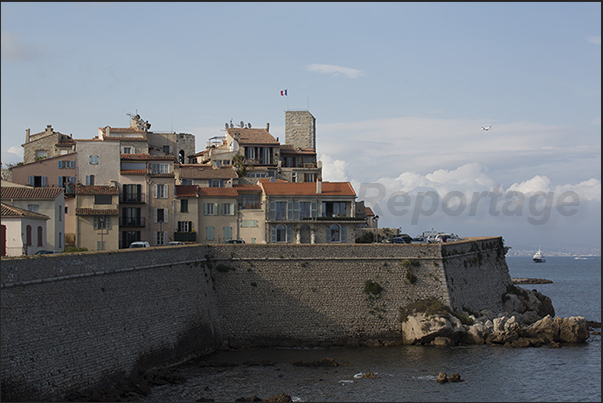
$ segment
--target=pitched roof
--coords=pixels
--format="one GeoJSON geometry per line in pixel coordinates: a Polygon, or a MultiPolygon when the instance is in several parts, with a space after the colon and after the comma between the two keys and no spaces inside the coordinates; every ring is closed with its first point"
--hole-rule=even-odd
{"type": "Polygon", "coordinates": [[[225,130],[231,137],[235,137],[236,134],[240,134],[239,144],[244,145],[279,145],[280,143],[265,129],[237,128],[229,128],[225,130]]]}
{"type": "Polygon", "coordinates": [[[49,217],[45,215],[20,208],[3,203],[1,203],[1,218],[24,218],[45,219],[49,219],[49,217]]]}
{"type": "Polygon", "coordinates": [[[315,150],[311,148],[305,148],[297,147],[297,148],[292,145],[291,145],[284,144],[280,146],[280,150],[281,154],[297,154],[312,155],[317,154],[315,150]]]}
{"type": "Polygon", "coordinates": [[[1,187],[1,199],[11,199],[26,200],[30,199],[47,200],[53,200],[60,196],[60,194],[64,193],[64,189],[57,187],[49,187],[41,188],[37,187],[33,188],[29,187],[1,187]]]}
{"type": "Polygon", "coordinates": [[[180,177],[186,179],[230,179],[239,178],[236,172],[232,166],[227,166],[219,168],[214,168],[210,166],[206,166],[194,164],[190,164],[184,165],[184,164],[180,166],[180,177]]]}
{"type": "Polygon", "coordinates": [[[238,185],[233,185],[233,189],[237,190],[237,192],[261,192],[262,188],[258,185],[246,184],[240,184],[238,185]]]}
{"type": "Polygon", "coordinates": [[[96,185],[86,186],[82,185],[75,188],[76,195],[119,195],[119,189],[117,186],[107,185],[96,185]]]}
{"type": "Polygon", "coordinates": [[[175,188],[175,196],[178,197],[194,197],[198,196],[198,185],[176,185],[175,188]]]}
{"type": "Polygon", "coordinates": [[[364,208],[366,216],[373,216],[375,215],[371,208],[370,207],[366,207],[364,208]]]}
{"type": "Polygon", "coordinates": [[[273,196],[277,195],[288,196],[308,196],[312,195],[331,196],[356,196],[355,192],[350,183],[351,182],[322,182],[321,189],[321,193],[316,193],[317,186],[316,182],[305,182],[301,183],[291,182],[278,182],[262,181],[259,185],[263,187],[265,194],[273,196]]]}
{"type": "Polygon", "coordinates": [[[210,196],[231,197],[238,197],[238,191],[231,187],[198,187],[199,196],[210,196]]]}

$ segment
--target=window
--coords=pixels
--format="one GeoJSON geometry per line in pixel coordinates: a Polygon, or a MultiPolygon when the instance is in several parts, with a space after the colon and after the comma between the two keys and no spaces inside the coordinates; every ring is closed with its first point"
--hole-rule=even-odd
{"type": "Polygon", "coordinates": [[[37,204],[28,204],[28,211],[38,213],[39,211],[39,205],[37,204]]]}
{"type": "Polygon", "coordinates": [[[168,190],[169,185],[165,184],[158,184],[154,185],[154,194],[155,198],[160,199],[164,199],[168,198],[168,190]]]}
{"type": "Polygon", "coordinates": [[[315,180],[315,174],[313,173],[308,173],[306,174],[305,175],[305,182],[314,182],[315,180]]]}
{"type": "Polygon", "coordinates": [[[167,209],[155,209],[154,212],[154,222],[159,223],[165,223],[169,222],[168,215],[169,217],[169,210],[167,209]]]}
{"type": "Polygon", "coordinates": [[[181,199],[180,204],[180,212],[186,213],[187,211],[188,213],[188,199],[181,199]]]}
{"type": "Polygon", "coordinates": [[[291,182],[297,182],[297,174],[296,172],[292,172],[291,176],[292,178],[291,182]]]}
{"type": "Polygon", "coordinates": [[[141,189],[142,189],[141,185],[137,184],[123,184],[123,193],[122,198],[123,202],[142,202],[142,194],[141,189]]]}
{"type": "Polygon", "coordinates": [[[299,219],[309,218],[316,217],[316,202],[299,202],[299,219]]]}
{"type": "Polygon", "coordinates": [[[242,194],[239,196],[239,200],[240,208],[243,209],[261,209],[260,194],[242,194]]]}
{"type": "Polygon", "coordinates": [[[191,185],[193,184],[191,179],[182,179],[181,181],[181,185],[191,185]]]}
{"type": "Polygon", "coordinates": [[[28,246],[32,246],[32,229],[31,225],[27,225],[26,228],[26,245],[28,246]]]}
{"type": "Polygon", "coordinates": [[[47,180],[47,176],[36,176],[30,175],[29,178],[29,185],[33,187],[46,187],[47,180]]]}
{"type": "Polygon", "coordinates": [[[252,227],[258,227],[258,221],[256,220],[242,220],[242,222],[241,227],[245,228],[252,227]]]}
{"type": "Polygon", "coordinates": [[[245,150],[245,158],[252,160],[255,159],[255,148],[251,147],[246,147],[245,150]]]}
{"type": "Polygon", "coordinates": [[[85,183],[87,186],[91,186],[95,184],[95,175],[86,175],[85,178],[85,183]]]}
{"type": "Polygon", "coordinates": [[[103,205],[112,204],[112,195],[95,195],[95,199],[94,204],[103,205]]]}
{"type": "Polygon", "coordinates": [[[286,226],[282,224],[278,224],[280,225],[274,226],[272,228],[272,241],[273,243],[286,242],[291,242],[291,228],[290,226],[286,226]]]}
{"type": "Polygon", "coordinates": [[[334,224],[326,227],[326,238],[327,242],[335,242],[340,243],[338,242],[345,243],[346,241],[346,227],[337,225],[338,224],[334,224]]]}
{"type": "Polygon", "coordinates": [[[63,242],[63,237],[64,237],[62,232],[59,232],[58,237],[58,247],[61,248],[62,248],[63,242]]]}
{"type": "Polygon", "coordinates": [[[167,232],[165,231],[155,231],[153,235],[154,245],[162,245],[166,244],[167,238],[167,232]]]}
{"type": "Polygon", "coordinates": [[[151,163],[151,173],[154,174],[164,174],[169,173],[169,164],[167,163],[151,163]]]}
{"type": "Polygon", "coordinates": [[[125,154],[131,154],[133,153],[132,148],[133,147],[123,147],[122,149],[122,153],[125,154]]]}
{"type": "Polygon", "coordinates": [[[226,241],[227,240],[232,239],[232,227],[223,227],[224,240],[226,241]]]}
{"type": "Polygon", "coordinates": [[[262,148],[262,163],[265,164],[270,164],[271,162],[271,148],[267,147],[263,147],[265,148],[262,148]]]}
{"type": "Polygon", "coordinates": [[[71,169],[75,168],[75,161],[58,161],[58,169],[71,169]]]}
{"type": "Polygon", "coordinates": [[[213,179],[209,180],[209,187],[224,187],[224,181],[221,179],[213,179]]]}
{"type": "Polygon", "coordinates": [[[170,154],[172,151],[172,147],[168,145],[164,145],[163,148],[163,152],[166,154],[170,154]]]}
{"type": "Polygon", "coordinates": [[[178,221],[178,232],[183,232],[187,233],[192,231],[192,221],[178,221]]]}
{"type": "Polygon", "coordinates": [[[274,218],[271,219],[278,220],[286,220],[287,218],[287,202],[273,202],[270,204],[274,203],[274,218]]]}
{"type": "Polygon", "coordinates": [[[47,151],[45,150],[37,150],[35,153],[35,158],[37,159],[46,158],[47,156],[47,151]]]}
{"type": "Polygon", "coordinates": [[[93,229],[96,230],[111,229],[111,218],[110,216],[102,215],[97,215],[99,216],[94,216],[93,221],[93,229]]]}
{"type": "Polygon", "coordinates": [[[97,165],[99,162],[99,156],[97,155],[90,155],[89,158],[89,163],[93,165],[97,165]]]}
{"type": "Polygon", "coordinates": [[[346,202],[322,202],[322,217],[346,217],[346,202]]]}
{"type": "Polygon", "coordinates": [[[185,157],[185,154],[183,150],[180,150],[178,154],[178,160],[180,164],[184,164],[185,160],[184,155],[185,157]]]}
{"type": "Polygon", "coordinates": [[[234,215],[234,203],[222,203],[221,206],[221,215],[234,215]]]}
{"type": "Polygon", "coordinates": [[[58,176],[58,187],[66,188],[69,185],[74,185],[75,183],[75,177],[73,176],[58,176]]]}
{"type": "Polygon", "coordinates": [[[204,214],[205,216],[212,215],[218,215],[218,204],[216,203],[204,203],[204,214]]]}
{"type": "Polygon", "coordinates": [[[37,246],[44,246],[43,237],[43,230],[42,226],[38,226],[37,230],[37,234],[38,240],[37,246]]]}
{"type": "Polygon", "coordinates": [[[206,227],[206,238],[208,241],[212,241],[215,239],[214,236],[214,227],[206,227]]]}
{"type": "Polygon", "coordinates": [[[62,208],[62,206],[58,206],[58,220],[59,222],[62,221],[63,206],[62,208]]]}

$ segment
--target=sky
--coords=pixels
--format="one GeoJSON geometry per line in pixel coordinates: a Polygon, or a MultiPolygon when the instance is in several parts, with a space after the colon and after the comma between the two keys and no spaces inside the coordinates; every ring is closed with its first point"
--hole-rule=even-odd
{"type": "Polygon", "coordinates": [[[271,134],[284,143],[285,110],[309,110],[316,119],[316,152],[323,165],[323,181],[350,181],[359,198],[379,216],[379,227],[395,228],[414,236],[431,229],[466,236],[502,236],[510,254],[533,253],[540,246],[546,255],[601,253],[601,2],[408,3],[404,2],[296,3],[247,2],[57,3],[1,2],[1,166],[21,162],[26,128],[37,134],[49,126],[76,139],[92,139],[102,126],[128,127],[131,113],[151,123],[151,131],[194,133],[197,151],[203,151],[209,138],[224,135],[224,124],[231,121],[264,128],[269,122],[271,134]]]}

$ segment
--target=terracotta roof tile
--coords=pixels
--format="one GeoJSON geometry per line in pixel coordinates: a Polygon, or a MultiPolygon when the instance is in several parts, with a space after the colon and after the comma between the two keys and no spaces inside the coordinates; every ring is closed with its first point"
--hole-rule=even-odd
{"type": "Polygon", "coordinates": [[[119,189],[117,186],[105,185],[99,185],[85,186],[76,186],[75,191],[76,195],[119,195],[119,189]]]}
{"type": "Polygon", "coordinates": [[[52,200],[56,199],[62,192],[64,195],[64,189],[56,187],[37,188],[9,187],[1,187],[1,198],[4,199],[23,199],[21,200],[29,199],[52,200]]]}
{"type": "Polygon", "coordinates": [[[375,215],[371,208],[369,207],[365,207],[364,210],[365,210],[365,214],[368,216],[373,216],[375,215]]]}
{"type": "Polygon", "coordinates": [[[233,185],[233,189],[237,190],[239,192],[262,192],[262,188],[258,185],[245,184],[241,184],[239,185],[233,185]]]}
{"type": "Polygon", "coordinates": [[[186,179],[230,179],[239,178],[236,172],[232,166],[223,167],[219,168],[214,168],[210,166],[203,166],[192,164],[188,165],[180,165],[180,177],[186,179]]]}
{"type": "Polygon", "coordinates": [[[175,196],[178,197],[194,197],[198,196],[198,185],[176,185],[175,188],[175,196]]]}
{"type": "Polygon", "coordinates": [[[121,154],[121,159],[124,160],[140,160],[159,161],[163,160],[167,161],[171,161],[175,160],[175,157],[171,155],[153,155],[146,153],[141,153],[137,154],[121,154]]]}
{"type": "Polygon", "coordinates": [[[122,175],[145,175],[147,172],[146,168],[141,170],[121,170],[120,173],[122,175]]]}
{"type": "Polygon", "coordinates": [[[237,134],[237,133],[241,135],[239,142],[242,145],[279,145],[280,143],[265,129],[237,128],[229,128],[225,131],[233,137],[237,134]]]}
{"type": "Polygon", "coordinates": [[[296,183],[290,182],[286,183],[263,181],[261,185],[267,195],[300,196],[320,195],[323,196],[356,196],[355,192],[349,182],[322,182],[322,190],[320,194],[316,194],[316,182],[310,182],[296,183]]]}
{"type": "Polygon", "coordinates": [[[238,197],[238,192],[232,187],[228,188],[224,187],[199,187],[199,196],[211,196],[234,197],[238,197]]]}
{"type": "Polygon", "coordinates": [[[43,219],[48,220],[49,218],[48,216],[38,213],[32,212],[18,207],[12,206],[1,202],[1,217],[4,218],[20,218],[18,217],[26,218],[43,219]]]}

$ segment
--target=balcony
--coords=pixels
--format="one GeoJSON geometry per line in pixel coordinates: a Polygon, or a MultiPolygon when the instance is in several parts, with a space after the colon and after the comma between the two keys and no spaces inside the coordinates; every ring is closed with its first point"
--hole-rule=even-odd
{"type": "Polygon", "coordinates": [[[192,242],[196,242],[196,232],[174,232],[174,241],[192,242]]]}
{"type": "Polygon", "coordinates": [[[120,227],[144,227],[145,225],[145,217],[121,217],[120,227]]]}
{"type": "Polygon", "coordinates": [[[120,196],[120,203],[125,204],[144,204],[145,202],[145,194],[143,193],[136,193],[132,194],[128,193],[121,193],[120,196]]]}

